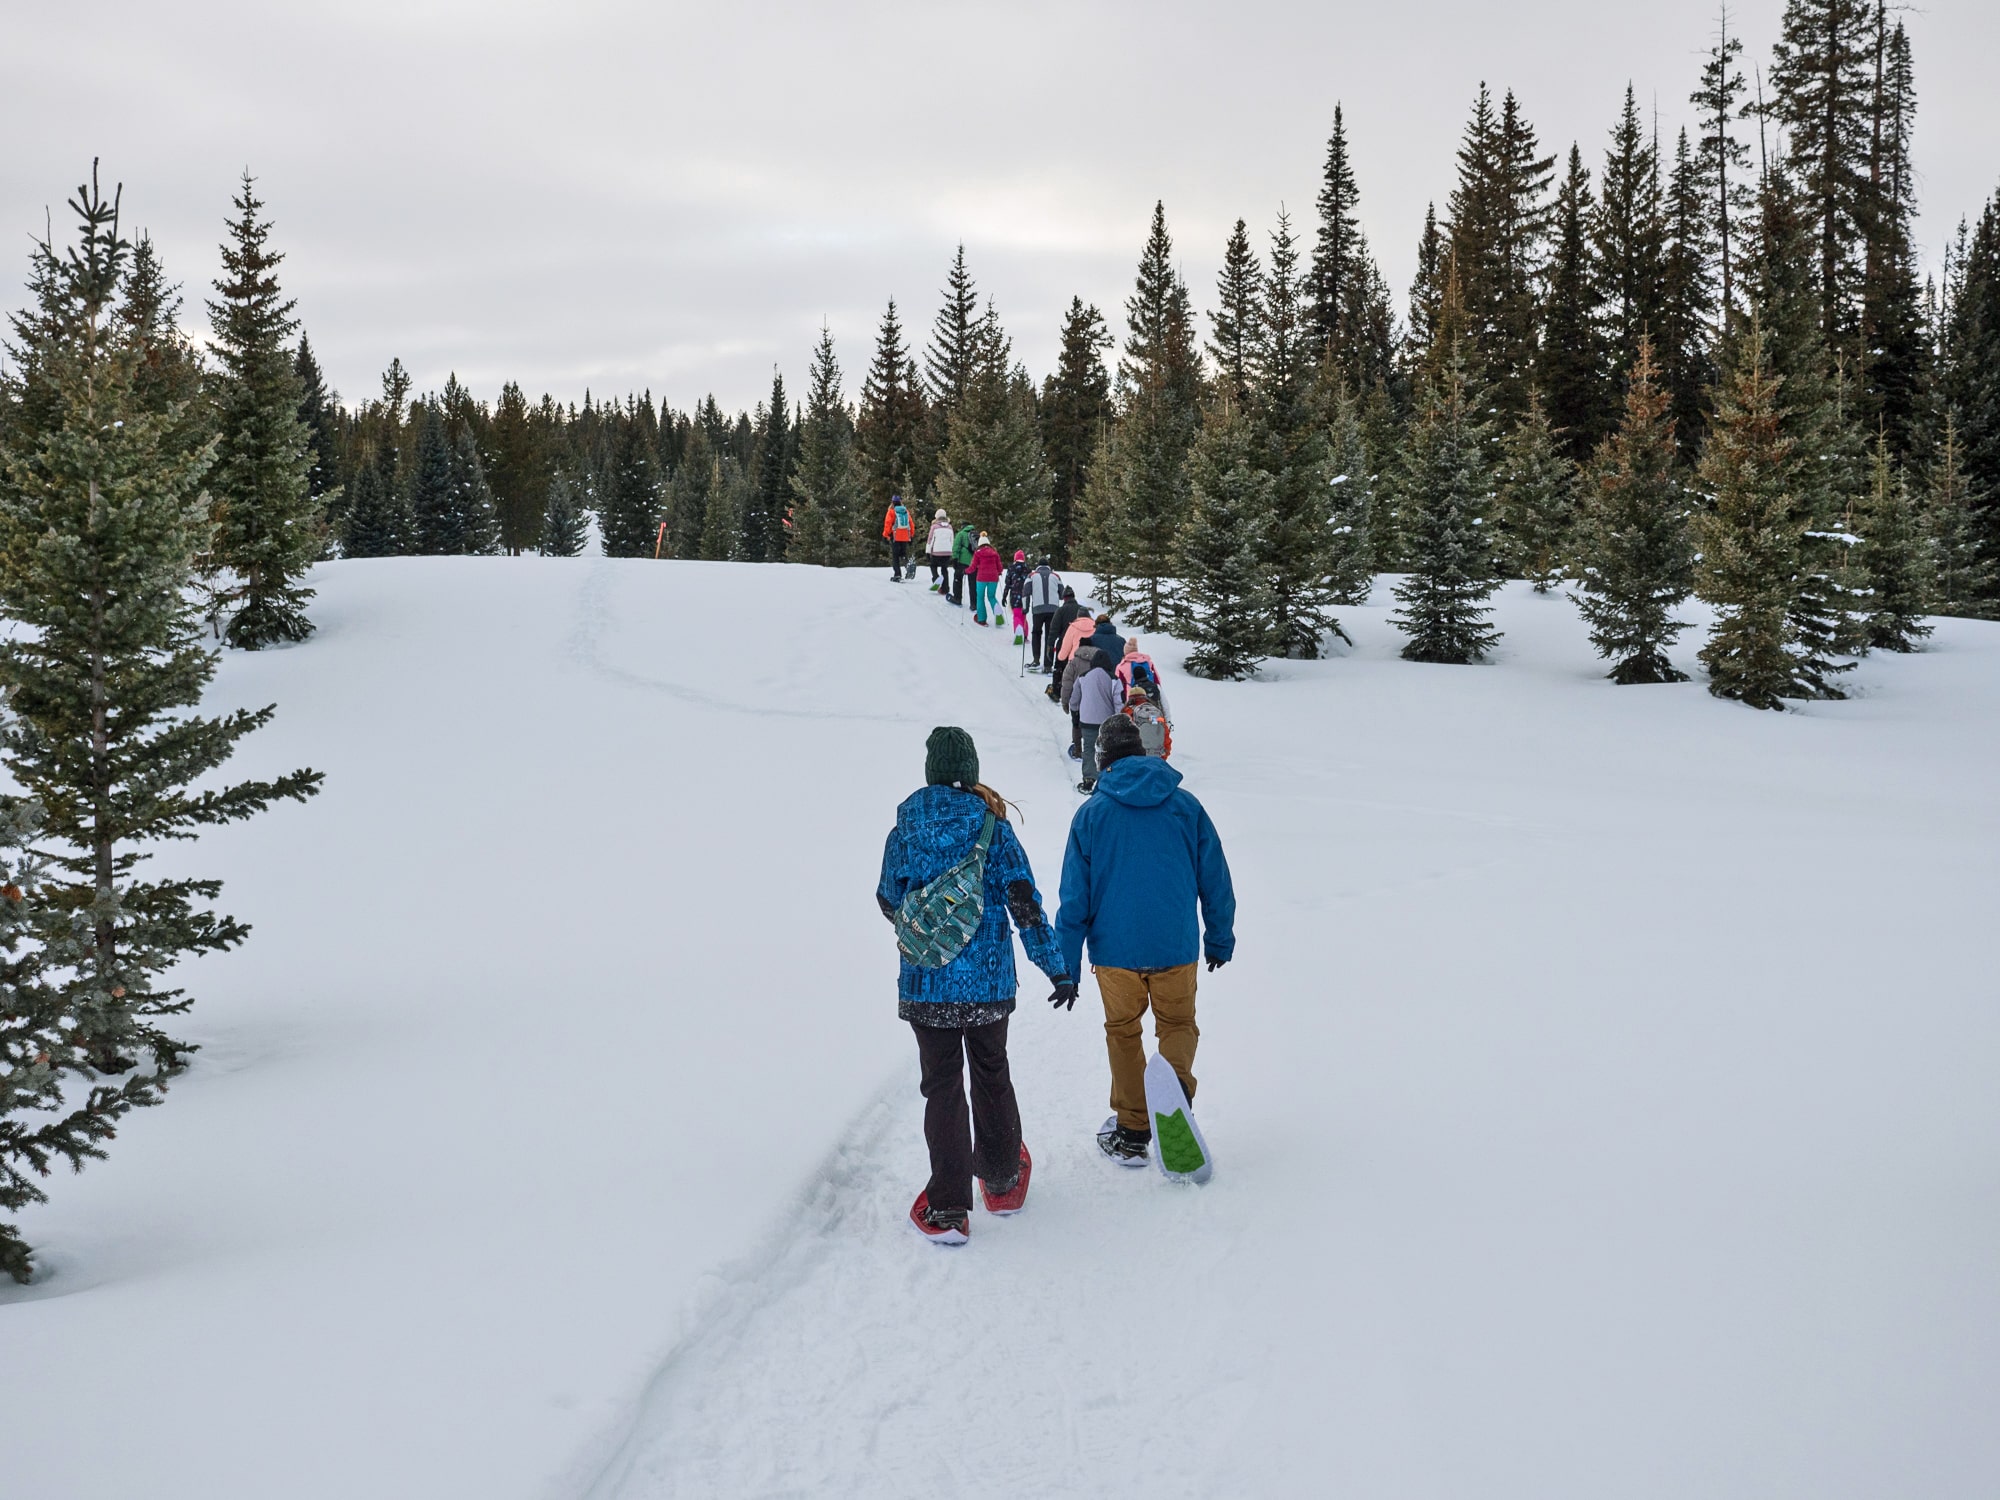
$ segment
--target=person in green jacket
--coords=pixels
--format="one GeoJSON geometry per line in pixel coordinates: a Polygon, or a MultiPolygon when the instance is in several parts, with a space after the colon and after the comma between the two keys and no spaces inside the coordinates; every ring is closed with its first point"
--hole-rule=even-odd
{"type": "Polygon", "coordinates": [[[951,596],[953,604],[962,606],[964,602],[964,579],[971,564],[979,528],[968,522],[957,531],[954,539],[951,596]]]}

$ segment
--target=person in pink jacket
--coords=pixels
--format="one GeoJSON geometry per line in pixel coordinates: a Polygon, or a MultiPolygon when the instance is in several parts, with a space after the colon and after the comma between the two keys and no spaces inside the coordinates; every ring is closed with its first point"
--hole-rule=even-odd
{"type": "Polygon", "coordinates": [[[1002,624],[996,591],[1004,570],[1002,558],[983,531],[978,538],[970,569],[974,584],[974,611],[976,624],[986,625],[991,613],[991,623],[997,626],[1002,624]]]}
{"type": "Polygon", "coordinates": [[[1144,688],[1155,705],[1165,712],[1164,700],[1160,690],[1160,679],[1157,667],[1150,656],[1140,650],[1140,641],[1135,637],[1125,639],[1122,660],[1116,665],[1115,674],[1127,692],[1135,686],[1144,688]]]}

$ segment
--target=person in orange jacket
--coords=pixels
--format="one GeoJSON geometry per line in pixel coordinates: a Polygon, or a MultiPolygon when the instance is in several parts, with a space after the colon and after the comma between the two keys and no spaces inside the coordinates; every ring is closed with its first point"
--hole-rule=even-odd
{"type": "Polygon", "coordinates": [[[898,496],[892,496],[884,519],[882,536],[892,543],[892,581],[902,582],[907,573],[914,573],[908,562],[909,546],[913,538],[913,522],[909,509],[898,496]]]}

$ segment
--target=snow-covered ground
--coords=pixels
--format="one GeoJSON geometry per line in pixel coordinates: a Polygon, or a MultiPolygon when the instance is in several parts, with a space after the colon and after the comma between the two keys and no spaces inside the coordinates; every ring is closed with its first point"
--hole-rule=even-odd
{"type": "Polygon", "coordinates": [[[319,636],[302,648],[226,660],[215,701],[281,705],[238,766],[326,770],[326,794],[174,854],[229,881],[225,906],[257,925],[248,948],[196,968],[196,1070],[28,1221],[46,1279],[0,1293],[0,1494],[24,1497],[1020,1496],[1981,1497],[2000,1489],[2000,992],[1992,934],[2000,890],[2000,627],[1943,621],[1929,652],[1863,664],[1852,701],[1763,716],[1682,687],[1605,684],[1569,604],[1508,590],[1494,665],[1443,669],[1399,662],[1386,602],[1345,613],[1355,651],[1232,686],[1168,676],[1178,764],[1218,821],[1240,889],[1239,961],[1202,983],[1202,1116],[1220,1165],[1207,1189],[1179,1189],[1094,1159],[1106,1082],[1093,996],[1051,1015],[1033,971],[1013,1037],[1035,1192],[1018,1219],[976,1218],[967,1250],[933,1251],[899,1222],[924,1173],[913,1045],[894,1017],[892,946],[871,898],[882,838],[935,722],[969,727],[1052,897],[1073,793],[1064,724],[999,634],[878,573],[578,560],[392,560],[322,568],[319,636]]]}

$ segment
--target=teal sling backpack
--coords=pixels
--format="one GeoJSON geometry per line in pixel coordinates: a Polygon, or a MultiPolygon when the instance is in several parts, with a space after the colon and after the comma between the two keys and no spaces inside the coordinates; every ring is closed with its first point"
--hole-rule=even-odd
{"type": "Polygon", "coordinates": [[[997,819],[989,811],[972,853],[921,887],[909,892],[896,907],[895,928],[898,947],[905,958],[918,968],[943,968],[956,958],[971,941],[984,916],[983,886],[987,856],[997,819]]]}

